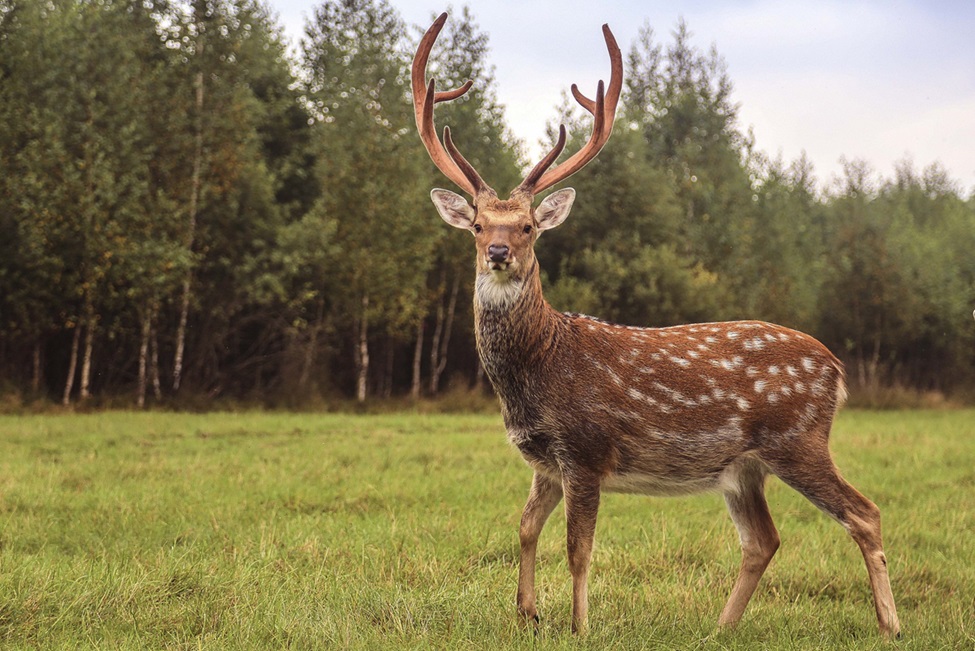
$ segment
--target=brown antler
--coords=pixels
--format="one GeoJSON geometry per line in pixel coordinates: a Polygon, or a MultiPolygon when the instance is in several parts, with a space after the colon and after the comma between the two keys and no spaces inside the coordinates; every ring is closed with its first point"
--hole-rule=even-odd
{"type": "Polygon", "coordinates": [[[611,61],[611,78],[604,97],[602,80],[598,83],[595,101],[589,99],[583,95],[574,83],[571,88],[572,94],[582,107],[594,116],[593,131],[586,145],[563,163],[551,169],[547,169],[560,153],[565,143],[564,126],[560,128],[560,138],[554,149],[532,170],[522,183],[512,194],[519,193],[536,194],[577,172],[595,157],[608,140],[612,131],[617,106],[622,88],[622,56],[616,40],[608,26],[604,24],[602,28],[611,61]]]}
{"type": "MultiPolygon", "coordinates": [[[[473,81],[467,81],[463,86],[450,91],[436,92],[434,79],[427,84],[425,72],[428,59],[433,46],[446,21],[448,13],[441,14],[426,32],[421,40],[413,61],[411,79],[416,122],[421,139],[435,164],[447,177],[474,198],[484,192],[495,193],[481,178],[471,165],[459,153],[450,142],[451,154],[446,150],[437,135],[433,117],[434,105],[439,102],[453,100],[465,94],[473,85],[473,81]]],[[[449,130],[445,129],[444,138],[449,141],[449,130]]]]}

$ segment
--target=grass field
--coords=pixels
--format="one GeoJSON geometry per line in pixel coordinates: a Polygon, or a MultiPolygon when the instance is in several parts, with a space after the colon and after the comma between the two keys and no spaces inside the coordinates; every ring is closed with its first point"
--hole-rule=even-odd
{"type": "MultiPolygon", "coordinates": [[[[860,552],[842,529],[777,480],[769,481],[769,503],[784,541],[737,630],[717,632],[715,624],[740,562],[737,538],[719,495],[662,499],[608,494],[601,510],[590,587],[590,635],[579,640],[569,633],[570,584],[564,553],[564,519],[557,511],[541,538],[538,583],[542,626],[538,638],[518,626],[514,612],[518,522],[531,474],[506,442],[498,416],[100,413],[96,415],[0,416],[0,648],[7,649],[791,649],[882,649],[860,552]]],[[[975,649],[975,411],[871,412],[842,412],[833,433],[833,451],[846,477],[881,506],[893,586],[905,635],[896,649],[975,649]]]]}

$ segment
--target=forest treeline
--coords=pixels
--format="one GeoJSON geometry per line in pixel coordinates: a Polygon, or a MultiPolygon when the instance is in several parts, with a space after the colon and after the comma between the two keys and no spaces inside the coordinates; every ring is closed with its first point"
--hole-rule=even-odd
{"type": "MultiPolygon", "coordinates": [[[[272,12],[256,0],[0,0],[0,393],[14,401],[203,405],[222,398],[291,406],[325,398],[424,396],[480,382],[472,331],[473,248],[467,236],[442,224],[428,196],[432,187],[452,187],[433,167],[416,134],[409,94],[409,64],[422,28],[406,24],[386,0],[324,0],[315,8],[299,46],[290,49],[272,12]]],[[[663,38],[646,26],[633,44],[624,44],[626,82],[614,135],[597,160],[570,180],[579,197],[567,223],[541,238],[538,248],[547,296],[554,306],[628,324],[661,326],[697,321],[758,317],[817,335],[844,360],[855,386],[895,386],[957,394],[975,387],[975,200],[936,162],[920,169],[906,159],[884,178],[862,160],[844,160],[842,176],[824,185],[806,157],[787,162],[759,151],[740,122],[727,66],[715,48],[700,48],[682,21],[663,38]]],[[[432,55],[430,73],[443,89],[473,78],[476,90],[437,109],[438,125],[449,124],[459,147],[494,188],[513,188],[530,162],[507,127],[495,92],[488,38],[467,8],[454,12],[432,55]]],[[[557,111],[570,133],[570,153],[586,139],[591,124],[567,100],[557,111]]]]}

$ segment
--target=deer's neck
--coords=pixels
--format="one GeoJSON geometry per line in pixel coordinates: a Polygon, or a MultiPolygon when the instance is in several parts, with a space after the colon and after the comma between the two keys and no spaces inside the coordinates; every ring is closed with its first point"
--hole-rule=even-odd
{"type": "Polygon", "coordinates": [[[537,260],[523,278],[509,280],[510,286],[493,286],[494,280],[489,276],[479,276],[475,289],[475,325],[478,352],[484,369],[504,403],[522,399],[531,377],[537,377],[543,368],[546,358],[554,353],[558,339],[560,316],[543,298],[537,260]]]}

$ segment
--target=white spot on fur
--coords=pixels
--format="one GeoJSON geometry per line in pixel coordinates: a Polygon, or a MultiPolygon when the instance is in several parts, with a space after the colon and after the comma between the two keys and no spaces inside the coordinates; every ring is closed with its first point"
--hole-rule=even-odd
{"type": "Polygon", "coordinates": [[[738,331],[728,331],[726,334],[727,338],[731,340],[735,340],[735,339],[739,338],[740,334],[738,331]]]}
{"type": "Polygon", "coordinates": [[[743,362],[743,358],[739,356],[735,356],[734,358],[730,359],[719,360],[719,361],[712,360],[712,364],[720,367],[730,371],[739,368],[743,362]]]}
{"type": "Polygon", "coordinates": [[[614,383],[618,386],[623,386],[623,382],[620,376],[611,368],[607,366],[604,369],[610,376],[614,383]]]}
{"type": "Polygon", "coordinates": [[[770,375],[778,375],[780,371],[779,367],[774,365],[768,368],[768,371],[770,375]]]}
{"type": "Polygon", "coordinates": [[[815,370],[816,366],[814,362],[811,358],[805,357],[800,360],[805,371],[811,373],[815,370]]]}
{"type": "Polygon", "coordinates": [[[690,367],[691,363],[689,360],[683,358],[673,357],[669,357],[670,361],[684,368],[690,367]]]}
{"type": "Polygon", "coordinates": [[[687,406],[696,406],[697,403],[692,399],[684,395],[680,392],[665,385],[659,382],[655,382],[653,386],[663,393],[667,395],[670,399],[679,404],[687,406]]]}
{"type": "Polygon", "coordinates": [[[628,394],[633,398],[642,402],[644,402],[652,406],[659,406],[660,403],[654,398],[639,391],[635,389],[629,389],[628,394]]]}
{"type": "Polygon", "coordinates": [[[755,392],[761,394],[765,389],[768,383],[764,380],[756,380],[754,384],[754,388],[755,392]]]}
{"type": "Polygon", "coordinates": [[[744,341],[744,349],[751,351],[755,351],[764,349],[766,345],[762,338],[758,337],[754,337],[754,338],[744,341]]]}

